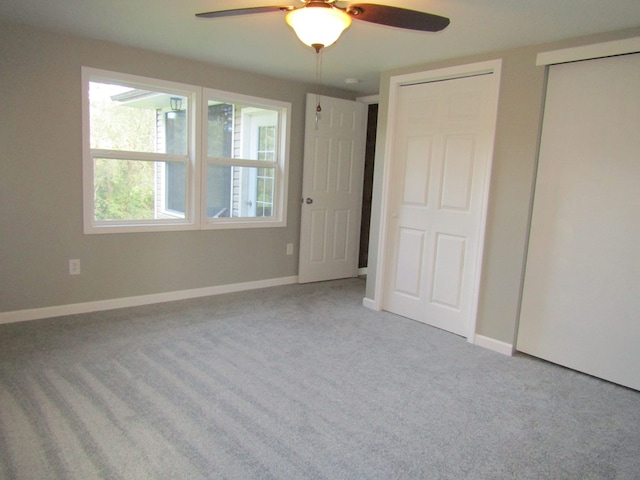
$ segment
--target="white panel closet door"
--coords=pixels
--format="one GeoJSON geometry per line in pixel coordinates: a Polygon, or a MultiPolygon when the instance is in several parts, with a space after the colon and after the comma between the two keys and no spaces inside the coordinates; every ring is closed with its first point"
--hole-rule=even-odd
{"type": "Polygon", "coordinates": [[[484,74],[474,76],[402,86],[399,91],[394,136],[393,162],[389,200],[390,213],[388,249],[386,262],[388,274],[384,288],[384,309],[465,337],[471,336],[470,327],[473,320],[480,262],[485,205],[489,179],[497,100],[496,74],[484,74]]]}
{"type": "Polygon", "coordinates": [[[640,53],[559,65],[550,68],[528,256],[517,345],[518,350],[636,389],[640,388],[640,164],[640,53]]]}

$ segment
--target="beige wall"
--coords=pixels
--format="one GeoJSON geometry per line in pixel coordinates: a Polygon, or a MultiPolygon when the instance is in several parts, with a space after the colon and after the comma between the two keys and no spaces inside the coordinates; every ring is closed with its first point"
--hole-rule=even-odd
{"type": "MultiPolygon", "coordinates": [[[[301,188],[305,93],[315,87],[107,43],[51,33],[29,27],[0,23],[0,312],[198,288],[297,275],[297,256],[285,256],[285,243],[298,243],[301,188]],[[84,65],[292,102],[291,159],[287,228],[270,229],[91,235],[82,234],[81,108],[80,69],[84,65]],[[68,259],[81,258],[82,275],[68,276],[68,259]]],[[[382,74],[367,297],[374,298],[381,185],[389,79],[394,75],[502,58],[502,78],[477,333],[512,344],[516,331],[545,80],[544,68],[534,66],[537,52],[640,35],[640,28],[623,31],[406,68],[382,74]]],[[[327,89],[325,94],[349,99],[349,92],[327,89]]]]}
{"type": "MultiPolygon", "coordinates": [[[[297,275],[297,256],[285,256],[287,242],[298,245],[302,170],[305,94],[314,87],[103,42],[56,34],[15,24],[0,23],[0,312],[11,311],[190,289],[297,275]],[[292,103],[288,221],[287,228],[85,235],[82,227],[81,70],[82,65],[192,84],[292,103]],[[68,260],[72,258],[82,259],[82,275],[68,276],[68,260]]],[[[349,99],[352,94],[345,91],[326,89],[323,93],[349,99]]]]}
{"type": "Polygon", "coordinates": [[[483,263],[483,273],[480,288],[478,319],[476,333],[513,345],[517,327],[531,205],[546,76],[544,67],[535,67],[536,55],[540,52],[630,37],[640,35],[640,28],[597,35],[541,45],[491,53],[412,67],[383,73],[381,77],[379,119],[378,123],[371,233],[368,269],[367,298],[374,301],[381,205],[381,195],[390,79],[393,76],[502,58],[502,73],[487,225],[483,263]]]}

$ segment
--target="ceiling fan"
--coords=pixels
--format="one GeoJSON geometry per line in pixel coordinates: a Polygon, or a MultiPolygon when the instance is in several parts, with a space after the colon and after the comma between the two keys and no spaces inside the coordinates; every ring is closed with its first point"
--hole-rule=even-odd
{"type": "Polygon", "coordinates": [[[405,29],[429,32],[437,32],[447,27],[450,22],[448,18],[433,14],[397,7],[366,3],[358,4],[349,4],[342,7],[337,5],[338,0],[302,0],[303,6],[274,6],[254,7],[199,13],[195,17],[204,18],[216,18],[249,14],[266,13],[279,11],[287,12],[286,21],[294,30],[302,42],[316,49],[316,52],[334,43],[345,29],[349,27],[352,19],[360,20],[372,23],[405,29]]]}

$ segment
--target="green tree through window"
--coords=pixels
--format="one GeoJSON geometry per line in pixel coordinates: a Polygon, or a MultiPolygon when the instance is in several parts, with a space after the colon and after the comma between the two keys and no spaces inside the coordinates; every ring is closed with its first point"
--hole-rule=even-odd
{"type": "MultiPolygon", "coordinates": [[[[100,220],[112,220],[138,218],[148,219],[153,218],[154,206],[154,168],[152,162],[142,162],[107,159],[96,159],[94,166],[94,179],[95,219],[100,220]]],[[[109,150],[138,151],[154,151],[155,112],[152,110],[123,106],[113,101],[111,97],[134,90],[128,87],[92,82],[90,86],[91,132],[91,147],[109,150]]]]}

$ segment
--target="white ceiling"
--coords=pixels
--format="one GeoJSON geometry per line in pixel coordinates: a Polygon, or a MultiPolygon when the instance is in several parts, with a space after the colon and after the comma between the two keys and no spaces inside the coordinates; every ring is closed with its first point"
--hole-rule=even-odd
{"type": "MultiPolygon", "coordinates": [[[[377,93],[379,75],[382,71],[483,52],[547,42],[584,35],[640,26],[640,0],[401,0],[393,1],[357,0],[338,4],[374,2],[438,14],[452,19],[450,26],[438,33],[415,32],[355,21],[336,43],[324,51],[322,83],[355,91],[360,95],[377,93]],[[350,77],[361,82],[350,86],[344,81],[350,77]]],[[[198,19],[193,15],[198,12],[270,5],[298,5],[298,0],[99,0],[0,0],[0,18],[199,60],[311,83],[315,78],[315,52],[298,41],[280,12],[214,19],[198,19]]]]}

